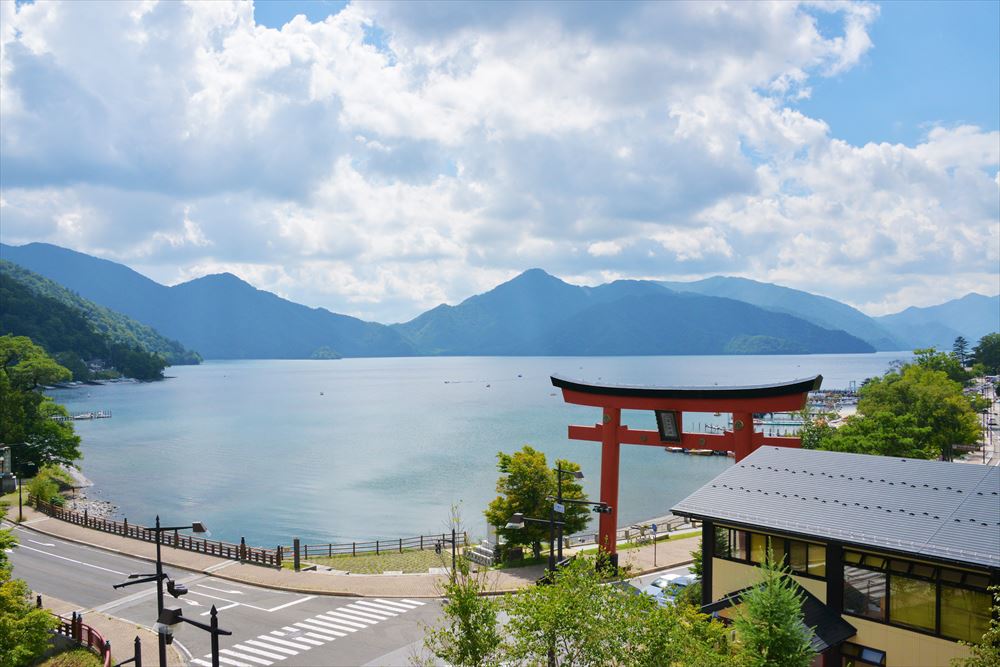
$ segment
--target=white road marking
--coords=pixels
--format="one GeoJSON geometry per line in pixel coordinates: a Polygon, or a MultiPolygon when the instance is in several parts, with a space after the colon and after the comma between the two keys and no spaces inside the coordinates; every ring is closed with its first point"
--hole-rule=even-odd
{"type": "Polygon", "coordinates": [[[252,665],[228,658],[220,657],[219,658],[219,662],[223,664],[232,665],[235,667],[252,667],[252,665]]]}
{"type": "Polygon", "coordinates": [[[387,612],[365,606],[362,606],[358,604],[347,605],[348,609],[357,613],[366,614],[372,616],[381,620],[385,620],[395,616],[395,613],[387,612]]]}
{"type": "MultiPolygon", "coordinates": [[[[243,643],[259,647],[271,651],[275,651],[292,655],[298,655],[298,652],[290,649],[256,640],[247,640],[243,643]]],[[[268,640],[275,641],[271,638],[267,637],[268,640]]]]}
{"type": "Polygon", "coordinates": [[[28,540],[28,541],[41,546],[50,547],[54,547],[57,546],[53,543],[41,542],[31,539],[28,540]]]}
{"type": "Polygon", "coordinates": [[[404,611],[408,611],[416,608],[416,606],[388,600],[382,599],[377,599],[373,600],[384,605],[388,605],[392,608],[400,608],[404,611]]]}
{"type": "MultiPolygon", "coordinates": [[[[220,607],[217,607],[216,610],[217,612],[236,607],[241,605],[241,603],[234,603],[236,602],[220,607]]],[[[211,610],[199,614],[202,616],[206,616],[210,614],[211,610]]],[[[200,605],[200,603],[195,603],[196,605],[200,605]]]]}
{"type": "MultiPolygon", "coordinates": [[[[182,599],[183,602],[191,606],[201,606],[201,603],[194,600],[182,599]]],[[[206,613],[201,615],[205,615],[210,612],[206,612],[206,613]]]]}
{"type": "Polygon", "coordinates": [[[371,616],[357,612],[349,608],[345,607],[339,609],[336,613],[343,615],[351,619],[370,624],[377,623],[385,619],[379,617],[371,616]]]}
{"type": "Polygon", "coordinates": [[[294,605],[316,598],[315,594],[310,596],[307,596],[266,610],[268,612],[274,612],[294,605]]]}
{"type": "Polygon", "coordinates": [[[275,643],[282,646],[286,646],[297,649],[303,650],[307,650],[312,647],[304,642],[302,644],[286,640],[273,637],[268,637],[262,634],[262,638],[266,637],[266,641],[275,643]]]}
{"type": "Polygon", "coordinates": [[[233,648],[246,653],[252,653],[276,660],[283,660],[287,656],[279,655],[281,654],[270,653],[266,651],[237,644],[233,648]]]}
{"type": "Polygon", "coordinates": [[[401,603],[402,602],[418,605],[416,606],[423,606],[427,603],[421,601],[406,599],[400,599],[401,603]]]}
{"type": "Polygon", "coordinates": [[[286,636],[284,635],[286,634],[278,631],[272,631],[272,633],[270,633],[280,637],[286,636]]]}
{"type": "Polygon", "coordinates": [[[199,659],[191,659],[191,662],[201,666],[204,667],[212,667],[212,663],[199,659]]]}
{"type": "Polygon", "coordinates": [[[307,620],[307,622],[312,624],[330,628],[332,629],[349,632],[356,632],[357,628],[346,626],[348,625],[331,623],[327,621],[318,619],[324,617],[315,617],[307,620]]]}
{"type": "Polygon", "coordinates": [[[363,629],[373,622],[370,621],[366,622],[362,622],[358,619],[355,619],[345,615],[338,615],[336,612],[332,611],[320,615],[317,617],[327,620],[334,621],[338,623],[355,626],[357,628],[363,629]]]}
{"type": "Polygon", "coordinates": [[[22,544],[20,548],[34,551],[60,559],[96,569],[116,574],[122,576],[127,576],[127,573],[117,571],[63,556],[55,554],[36,548],[27,546],[22,544]]]}
{"type": "MultiPolygon", "coordinates": [[[[297,628],[286,626],[281,629],[290,634],[297,634],[302,631],[297,628]]],[[[277,631],[273,631],[272,634],[277,634],[277,631]]],[[[284,636],[283,634],[279,636],[284,636]]]]}
{"type": "Polygon", "coordinates": [[[323,642],[312,640],[314,639],[308,639],[304,636],[302,636],[307,633],[303,633],[303,635],[298,636],[295,639],[296,642],[300,642],[308,644],[314,646],[322,646],[323,642]]]}
{"type": "Polygon", "coordinates": [[[215,572],[235,564],[239,564],[241,562],[237,560],[229,560],[224,562],[205,568],[204,572],[208,573],[215,572]]]}
{"type": "Polygon", "coordinates": [[[318,633],[312,632],[306,632],[305,635],[313,638],[321,640],[326,642],[335,641],[336,637],[328,635],[323,635],[318,633]]]}
{"type": "Polygon", "coordinates": [[[221,649],[220,653],[239,659],[246,660],[267,666],[273,664],[273,662],[249,655],[238,653],[230,649],[221,649]]]}
{"type": "Polygon", "coordinates": [[[403,612],[401,612],[390,607],[386,607],[369,601],[359,601],[352,605],[356,607],[360,606],[364,609],[371,609],[375,612],[393,617],[403,612]]]}
{"type": "Polygon", "coordinates": [[[324,633],[333,637],[343,637],[347,636],[345,633],[337,631],[317,625],[301,622],[303,623],[296,623],[296,625],[305,629],[320,633],[324,633]]]}
{"type": "Polygon", "coordinates": [[[236,590],[230,590],[217,588],[203,584],[197,584],[198,587],[205,588],[219,592],[229,594],[243,595],[244,592],[236,590]]]}

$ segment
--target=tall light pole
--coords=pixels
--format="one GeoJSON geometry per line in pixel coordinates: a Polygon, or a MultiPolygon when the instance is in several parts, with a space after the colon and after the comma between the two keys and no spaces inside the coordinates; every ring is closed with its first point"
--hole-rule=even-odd
{"type": "MultiPolygon", "coordinates": [[[[556,502],[561,505],[563,503],[562,494],[562,479],[564,474],[569,475],[576,479],[584,479],[584,474],[578,470],[574,471],[561,469],[561,461],[557,460],[557,467],[554,469],[557,477],[557,498],[556,502]]],[[[563,557],[563,526],[558,529],[558,559],[561,561],[563,557]]]]}

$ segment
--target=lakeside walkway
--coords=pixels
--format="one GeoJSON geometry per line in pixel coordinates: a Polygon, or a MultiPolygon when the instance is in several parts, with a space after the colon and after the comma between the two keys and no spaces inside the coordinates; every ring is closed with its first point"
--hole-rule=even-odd
{"type": "MultiPolygon", "coordinates": [[[[300,572],[259,566],[174,548],[161,546],[164,565],[205,573],[220,578],[253,585],[301,593],[361,597],[439,597],[448,576],[443,574],[335,574],[307,571],[300,572]]],[[[49,536],[151,561],[155,560],[155,544],[91,529],[56,519],[25,506],[23,527],[49,536]]],[[[620,562],[633,568],[632,576],[691,563],[690,552],[698,545],[694,539],[679,539],[660,542],[656,545],[657,567],[653,567],[653,544],[621,551],[620,562]]],[[[488,590],[495,594],[513,592],[532,585],[544,573],[545,565],[532,565],[527,567],[490,571],[487,576],[488,590]]]]}

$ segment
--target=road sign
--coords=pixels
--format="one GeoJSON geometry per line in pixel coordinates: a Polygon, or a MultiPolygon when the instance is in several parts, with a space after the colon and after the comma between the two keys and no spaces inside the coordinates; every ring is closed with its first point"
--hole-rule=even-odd
{"type": "Polygon", "coordinates": [[[652,532],[655,534],[657,531],[657,526],[655,523],[651,525],[652,532]]]}
{"type": "Polygon", "coordinates": [[[565,508],[563,504],[558,503],[554,503],[553,510],[558,513],[563,513],[565,512],[565,508]]]}

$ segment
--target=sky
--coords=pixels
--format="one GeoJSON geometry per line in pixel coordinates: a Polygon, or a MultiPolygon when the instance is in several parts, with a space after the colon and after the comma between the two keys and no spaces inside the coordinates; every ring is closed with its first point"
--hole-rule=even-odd
{"type": "Polygon", "coordinates": [[[166,285],[225,271],[294,301],[382,322],[405,321],[440,303],[456,303],[536,266],[575,284],[597,284],[621,278],[691,280],[714,275],[741,276],[831,296],[874,316],[939,303],[971,292],[1000,293],[1000,2],[734,2],[256,2],[0,2],[0,242],[17,245],[40,240],[121,262],[166,285]]]}

